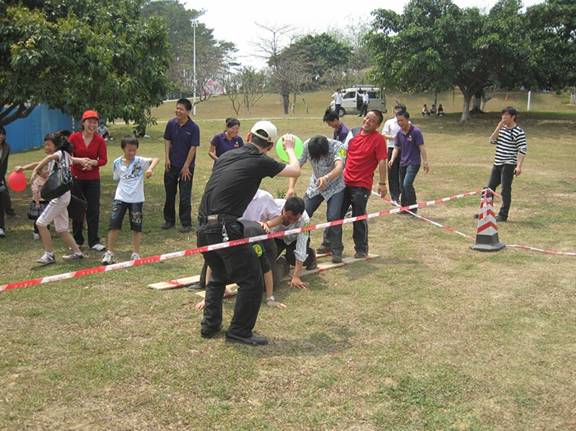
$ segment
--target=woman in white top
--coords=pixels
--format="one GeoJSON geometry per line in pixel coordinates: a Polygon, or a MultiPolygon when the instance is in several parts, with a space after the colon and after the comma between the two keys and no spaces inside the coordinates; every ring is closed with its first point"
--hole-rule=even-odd
{"type": "MultiPolygon", "coordinates": [[[[71,195],[70,191],[66,191],[64,194],[51,200],[36,222],[40,236],[44,249],[44,254],[36,261],[43,265],[48,265],[54,263],[55,259],[52,240],[48,225],[52,222],[56,231],[62,238],[71,251],[71,254],[63,256],[63,260],[78,260],[83,258],[84,256],[73,237],[69,232],[68,204],[70,203],[71,195]]],[[[27,169],[33,169],[31,180],[35,179],[47,164],[50,172],[54,169],[55,164],[60,162],[64,156],[68,161],[67,165],[71,166],[72,163],[86,165],[89,159],[73,158],[71,155],[72,147],[65,137],[54,133],[50,133],[44,137],[44,148],[47,155],[44,159],[39,162],[30,164],[25,166],[17,166],[14,170],[19,171],[27,169]]]]}

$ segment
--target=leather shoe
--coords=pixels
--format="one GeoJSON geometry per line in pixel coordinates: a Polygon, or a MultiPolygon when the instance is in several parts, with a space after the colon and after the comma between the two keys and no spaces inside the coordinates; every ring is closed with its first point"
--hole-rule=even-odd
{"type": "Polygon", "coordinates": [[[253,335],[249,337],[243,337],[233,334],[226,332],[226,341],[245,344],[255,346],[260,346],[267,345],[268,341],[266,337],[261,336],[253,335]]]}
{"type": "Polygon", "coordinates": [[[497,215],[496,218],[496,222],[505,222],[507,221],[507,217],[504,217],[500,215],[497,215]]]}
{"type": "Polygon", "coordinates": [[[367,258],[369,253],[361,251],[357,251],[354,256],[355,259],[360,259],[367,258]]]}
{"type": "Polygon", "coordinates": [[[174,227],[174,224],[169,222],[165,222],[165,223],[161,225],[161,229],[165,230],[170,229],[174,227]]]}
{"type": "Polygon", "coordinates": [[[221,325],[216,328],[201,327],[201,334],[202,338],[206,338],[206,339],[215,337],[222,329],[221,325]]]}
{"type": "Polygon", "coordinates": [[[334,254],[332,256],[332,263],[337,264],[342,263],[343,261],[342,255],[334,254]]]}
{"type": "Polygon", "coordinates": [[[192,229],[191,226],[181,226],[179,230],[180,233],[187,233],[191,232],[192,229]]]}

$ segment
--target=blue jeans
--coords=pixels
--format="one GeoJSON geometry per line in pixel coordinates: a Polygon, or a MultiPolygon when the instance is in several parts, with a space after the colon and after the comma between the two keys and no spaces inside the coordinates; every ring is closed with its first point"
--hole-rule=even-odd
{"type": "MultiPolygon", "coordinates": [[[[343,204],[341,208],[341,217],[343,217],[351,204],[352,207],[352,216],[357,216],[366,214],[368,198],[369,198],[371,191],[365,188],[359,187],[346,186],[344,194],[343,204]]],[[[353,222],[353,238],[356,252],[364,253],[368,253],[368,226],[366,220],[353,222]]]]}
{"type": "MultiPolygon", "coordinates": [[[[420,168],[420,165],[410,165],[406,166],[400,166],[401,192],[401,206],[407,206],[415,204],[417,201],[416,193],[413,184],[417,174],[420,168]]],[[[417,212],[417,209],[413,209],[412,212],[417,212]]]]}
{"type": "MultiPolygon", "coordinates": [[[[323,246],[328,246],[334,255],[342,255],[343,246],[342,241],[342,225],[339,225],[324,229],[323,246]]],[[[326,217],[328,221],[338,220],[341,217],[342,205],[344,198],[344,189],[330,197],[327,201],[326,217]]],[[[306,194],[304,199],[306,212],[311,218],[315,212],[324,200],[323,196],[320,194],[311,198],[309,198],[306,194]]]]}

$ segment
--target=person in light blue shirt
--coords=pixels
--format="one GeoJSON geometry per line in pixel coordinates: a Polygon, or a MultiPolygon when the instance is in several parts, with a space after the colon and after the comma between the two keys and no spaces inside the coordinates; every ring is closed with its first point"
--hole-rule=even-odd
{"type": "Polygon", "coordinates": [[[136,156],[139,144],[138,139],[134,137],[124,137],[120,143],[124,154],[113,162],[113,179],[118,182],[109,223],[108,240],[107,244],[108,248],[101,262],[106,265],[114,263],[115,259],[115,247],[125,214],[129,211],[130,224],[133,235],[133,249],[131,260],[139,259],[142,227],[144,194],[144,179],[152,177],[153,171],[160,159],[136,156]]]}

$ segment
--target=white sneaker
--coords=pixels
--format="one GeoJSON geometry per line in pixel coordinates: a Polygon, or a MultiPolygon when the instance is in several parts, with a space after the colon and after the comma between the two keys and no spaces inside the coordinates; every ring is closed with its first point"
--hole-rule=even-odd
{"type": "Polygon", "coordinates": [[[108,250],[109,251],[106,251],[101,262],[104,265],[109,265],[115,263],[114,257],[114,253],[112,251],[108,250]]]}
{"type": "Polygon", "coordinates": [[[66,261],[71,261],[80,260],[84,258],[86,256],[81,252],[73,252],[73,253],[66,255],[62,256],[62,259],[66,261]]]}
{"type": "Polygon", "coordinates": [[[134,252],[131,255],[131,260],[136,260],[141,258],[139,254],[134,252]]]}
{"type": "Polygon", "coordinates": [[[37,261],[39,263],[44,266],[49,265],[55,263],[55,259],[54,254],[49,252],[45,252],[37,261]]]}
{"type": "Polygon", "coordinates": [[[102,252],[102,251],[106,250],[106,247],[100,243],[96,243],[98,244],[94,244],[91,248],[96,251],[98,252],[102,252]]]}
{"type": "Polygon", "coordinates": [[[0,228],[0,238],[2,238],[6,237],[6,236],[5,232],[3,228],[0,228]]]}
{"type": "Polygon", "coordinates": [[[33,233],[33,238],[34,240],[38,240],[40,239],[40,235],[38,233],[34,232],[33,233]]]}

